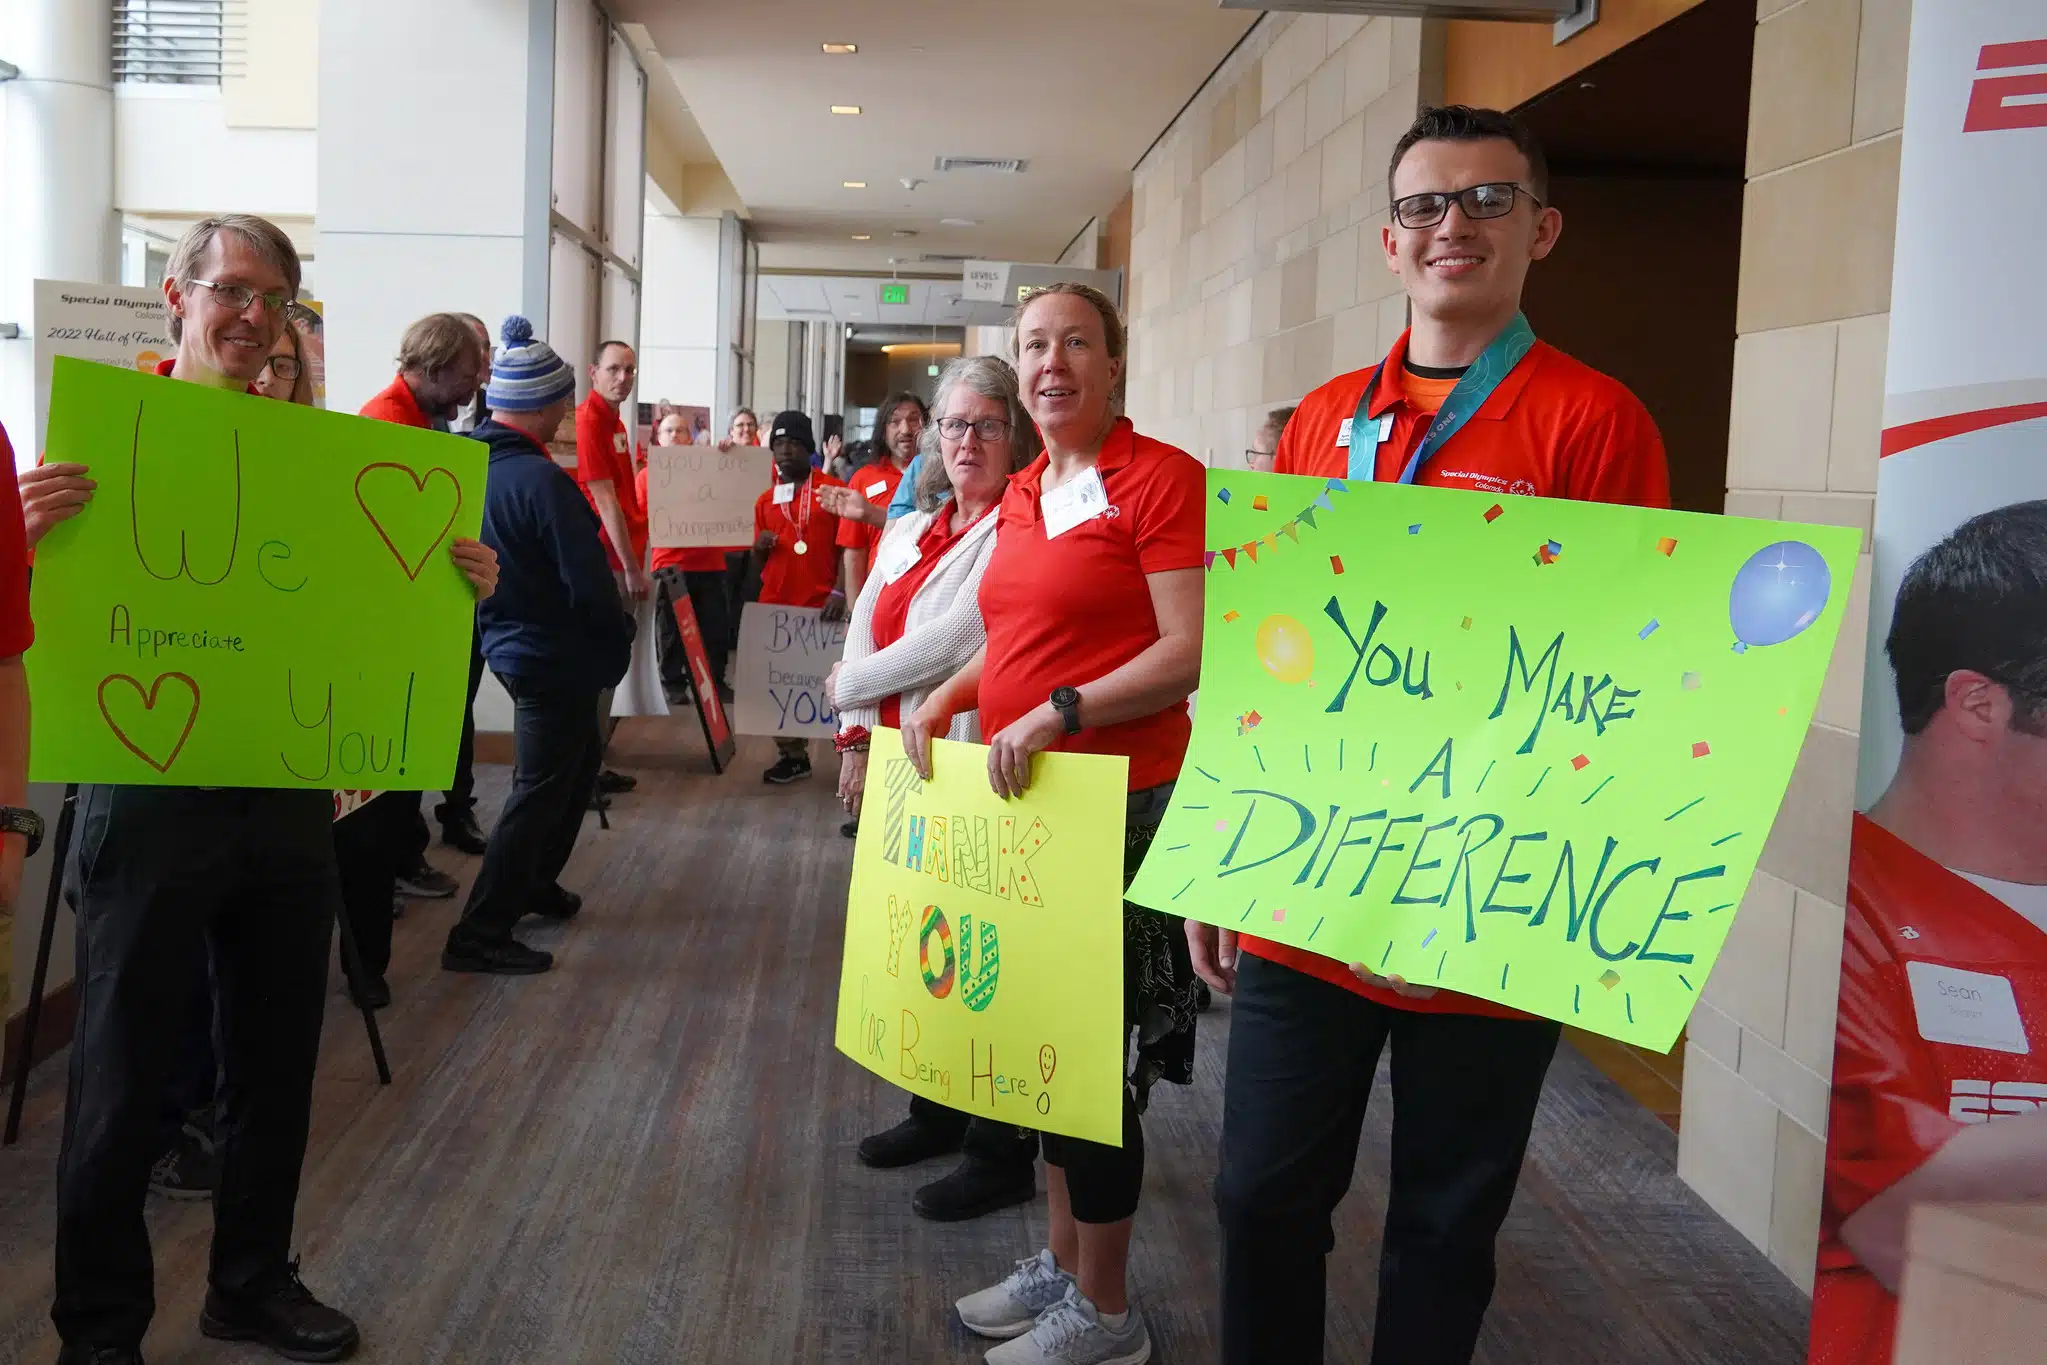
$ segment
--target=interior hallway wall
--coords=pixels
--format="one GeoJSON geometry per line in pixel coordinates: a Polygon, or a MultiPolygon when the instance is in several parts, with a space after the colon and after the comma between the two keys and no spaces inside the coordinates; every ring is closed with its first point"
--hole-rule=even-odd
{"type": "Polygon", "coordinates": [[[1865,535],[1856,588],[1817,714],[1759,869],[1689,1027],[1679,1173],[1798,1284],[1811,1289],[1818,1224],[1868,617],[1868,549],[1878,462],[1910,0],[1758,0],[1726,494],[1729,514],[1859,526],[1865,535]]]}
{"type": "Polygon", "coordinates": [[[645,402],[666,401],[709,408],[715,406],[716,380],[720,220],[715,217],[684,217],[650,201],[645,222],[644,290],[638,395],[645,402]]]}
{"type": "Polygon", "coordinates": [[[1431,30],[1419,20],[1268,13],[1214,75],[1135,170],[1131,214],[1127,308],[1132,325],[1128,411],[1140,429],[1216,465],[1240,468],[1249,437],[1270,407],[1294,401],[1335,374],[1372,363],[1405,325],[1405,298],[1382,262],[1376,229],[1387,208],[1385,165],[1424,97],[1424,70],[1440,72],[1440,63],[1423,58],[1431,30]]]}

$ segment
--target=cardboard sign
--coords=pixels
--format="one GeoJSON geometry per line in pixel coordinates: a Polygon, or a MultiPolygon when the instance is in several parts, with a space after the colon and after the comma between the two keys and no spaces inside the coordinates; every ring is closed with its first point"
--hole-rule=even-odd
{"type": "Polygon", "coordinates": [[[904,756],[899,731],[877,728],[854,858],[835,1037],[839,1050],[894,1084],[947,1106],[1031,1128],[1121,1145],[1124,1073],[1122,878],[1127,761],[1119,757],[1046,753],[1033,759],[1032,784],[1024,797],[1004,802],[989,789],[985,746],[935,741],[930,782],[922,782],[904,756]]]}
{"type": "Polygon", "coordinates": [[[837,732],[837,714],[825,699],[823,683],[832,666],[840,660],[846,635],[846,622],[824,623],[820,609],[748,603],[743,611],[734,687],[737,733],[790,738],[832,738],[837,732]]]}
{"type": "Polygon", "coordinates": [[[750,545],[754,538],[754,506],[771,481],[771,464],[759,448],[739,447],[723,452],[717,446],[652,446],[648,452],[648,507],[650,544],[656,548],[739,547],[750,545]]]}
{"type": "Polygon", "coordinates": [[[475,537],[480,525],[486,451],[465,439],[60,358],[55,366],[48,458],[88,464],[99,490],[83,514],[54,528],[39,547],[32,599],[39,632],[28,663],[33,703],[32,777],[37,781],[301,788],[444,789],[453,773],[465,704],[475,596],[448,554],[453,537],[475,537]]]}
{"type": "Polygon", "coordinates": [[[1130,896],[1134,901],[1432,986],[1472,994],[1666,1051],[1705,981],[1769,832],[1812,717],[1853,580],[1857,531],[1453,490],[1211,470],[1201,710],[1173,806],[1130,896]]]}

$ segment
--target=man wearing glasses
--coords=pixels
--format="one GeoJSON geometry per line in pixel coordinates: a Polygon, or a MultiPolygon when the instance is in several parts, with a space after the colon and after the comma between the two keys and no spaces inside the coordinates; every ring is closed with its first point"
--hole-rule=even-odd
{"type": "MultiPolygon", "coordinates": [[[[1466,1365],[1494,1286],[1494,1240],[1511,1202],[1544,1078],[1560,1034],[1559,1024],[1448,991],[1410,986],[1364,968],[1189,921],[1187,928],[1195,968],[1213,988],[1234,994],[1217,1199],[1223,1237],[1223,1359],[1231,1365],[1296,1365],[1323,1360],[1326,1257],[1335,1244],[1331,1215],[1348,1188],[1377,1061],[1390,1038],[1396,1119],[1372,1358],[1376,1365],[1466,1365]]],[[[1379,365],[1335,378],[1305,398],[1277,442],[1276,472],[1666,507],[1669,482],[1661,439],[1646,409],[1620,384],[1537,340],[1519,308],[1526,271],[1557,245],[1562,215],[1547,203],[1546,162],[1531,132],[1508,114],[1456,106],[1427,110],[1397,144],[1389,167],[1390,221],[1381,232],[1387,267],[1403,281],[1412,321],[1379,365]]]]}

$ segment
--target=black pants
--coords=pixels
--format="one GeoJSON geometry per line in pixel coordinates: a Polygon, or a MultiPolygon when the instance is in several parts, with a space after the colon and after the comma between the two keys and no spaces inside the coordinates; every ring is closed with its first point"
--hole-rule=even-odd
{"type": "Polygon", "coordinates": [[[451,945],[466,939],[504,939],[542,893],[554,885],[573,850],[599,771],[602,740],[598,691],[548,684],[501,672],[497,675],[514,702],[515,769],[510,793],[489,842],[461,921],[450,933],[451,945]]]}
{"type": "Polygon", "coordinates": [[[343,908],[355,938],[363,968],[371,979],[381,978],[388,969],[391,955],[395,882],[400,871],[417,863],[424,851],[417,793],[386,791],[333,825],[333,839],[343,908]]]}
{"type": "Polygon", "coordinates": [[[1038,1149],[1037,1135],[1035,1131],[957,1110],[920,1096],[910,1097],[910,1117],[925,1129],[960,1141],[965,1154],[996,1165],[1029,1168],[1034,1166],[1038,1149]]]}
{"type": "Polygon", "coordinates": [[[467,694],[455,771],[443,803],[436,808],[436,817],[443,822],[467,813],[474,807],[474,767],[475,733],[474,706],[484,669],[484,660],[481,648],[480,631],[473,631],[467,694]]]}
{"type": "Polygon", "coordinates": [[[193,1127],[211,1139],[216,1133],[216,1104],[219,1080],[219,1049],[216,1034],[215,992],[203,942],[196,944],[191,970],[202,985],[192,996],[174,1049],[171,1074],[162,1109],[164,1136],[159,1148],[167,1149],[179,1143],[181,1130],[193,1127]]]}
{"type": "Polygon", "coordinates": [[[671,686],[692,685],[684,644],[674,617],[672,603],[686,594],[698,622],[699,632],[714,682],[723,682],[734,635],[732,597],[729,573],[725,570],[687,571],[663,568],[654,574],[662,594],[656,614],[655,627],[662,682],[671,686]]]}
{"type": "Polygon", "coordinates": [[[186,1018],[207,979],[192,969],[202,945],[211,962],[218,1002],[222,1165],[216,1197],[209,1281],[229,1294],[260,1289],[282,1276],[288,1263],[321,1026],[332,928],[339,899],[328,792],[97,786],[82,794],[76,860],[78,1026],[72,1050],[58,1186],[53,1319],[63,1340],[137,1349],[154,1311],[153,1270],[143,1208],[150,1166],[161,1151],[160,1113],[180,1034],[168,1023],[186,1018]]]}
{"type": "Polygon", "coordinates": [[[1494,1241],[1513,1196],[1543,1080],[1560,1036],[1559,1023],[1397,1010],[1285,966],[1247,955],[1240,958],[1232,1008],[1217,1202],[1222,1229],[1223,1358],[1227,1365],[1312,1365],[1323,1360],[1326,1256],[1335,1244],[1331,1214],[1349,1187],[1378,1057],[1390,1037],[1394,1106],[1390,1193],[1382,1245],[1373,1356],[1374,1365],[1468,1365],[1495,1282],[1494,1241]]]}

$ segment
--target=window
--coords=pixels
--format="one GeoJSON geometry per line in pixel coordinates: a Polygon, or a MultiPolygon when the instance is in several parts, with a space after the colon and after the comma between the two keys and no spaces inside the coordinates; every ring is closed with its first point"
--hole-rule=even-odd
{"type": "Polygon", "coordinates": [[[219,86],[222,79],[226,46],[224,0],[115,0],[112,42],[113,74],[117,82],[219,86]]]}

